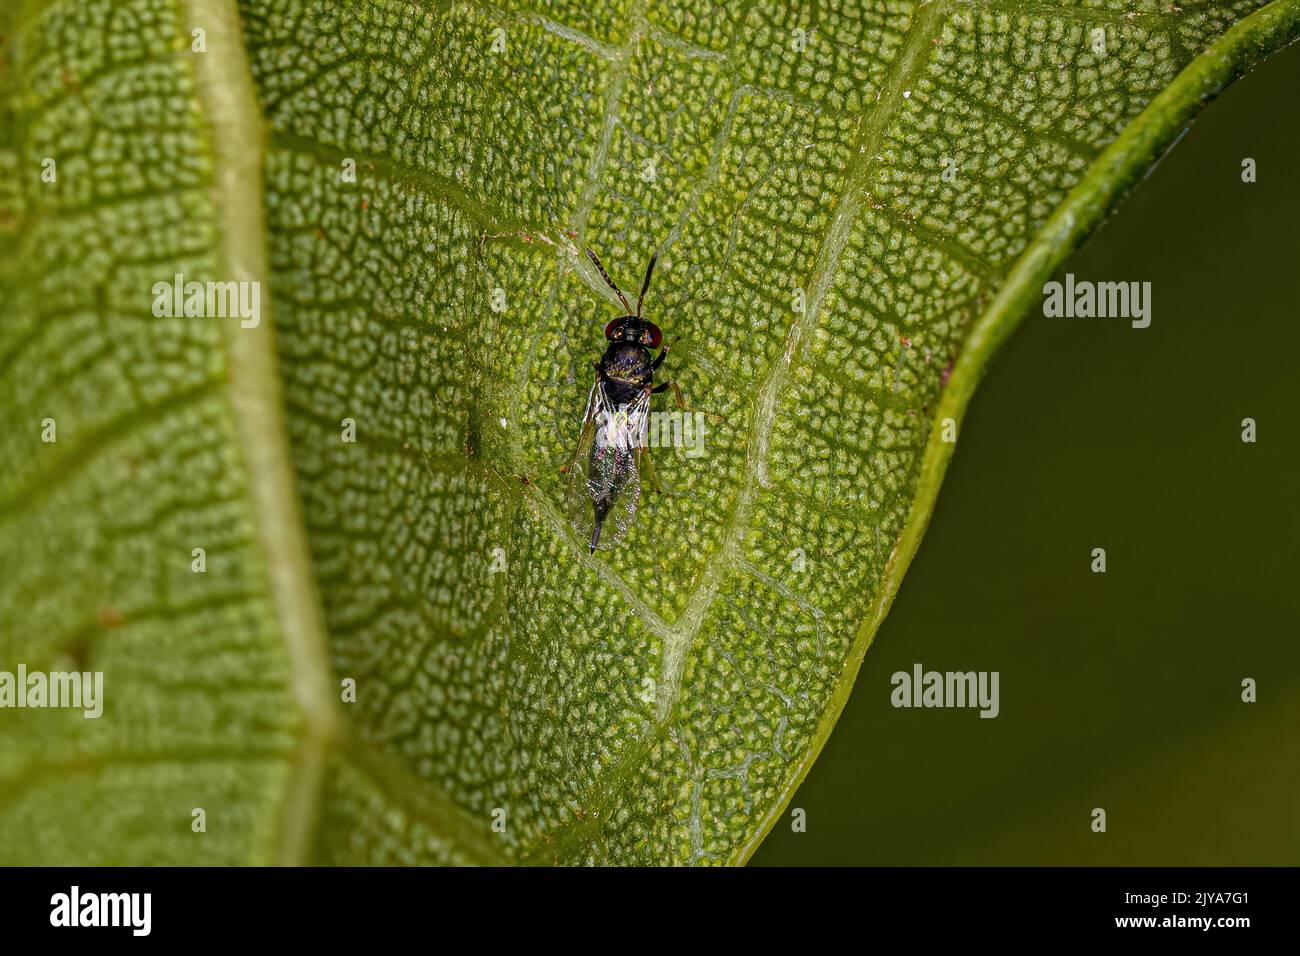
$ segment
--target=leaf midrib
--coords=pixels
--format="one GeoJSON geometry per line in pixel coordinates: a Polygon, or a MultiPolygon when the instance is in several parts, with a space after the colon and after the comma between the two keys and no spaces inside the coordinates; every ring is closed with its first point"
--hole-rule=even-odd
{"type": "MultiPolygon", "coordinates": [[[[298,740],[281,809],[275,860],[282,864],[307,863],[314,837],[326,758],[333,745],[337,722],[323,614],[316,590],[309,547],[291,459],[271,321],[271,296],[264,294],[261,324],[251,329],[229,321],[221,325],[230,368],[227,391],[246,475],[265,574],[288,659],[291,687],[300,722],[298,740]]],[[[269,293],[263,191],[265,133],[244,46],[242,26],[233,0],[178,0],[182,34],[187,41],[189,27],[200,24],[206,31],[207,53],[191,56],[196,93],[209,129],[209,146],[213,155],[213,199],[220,212],[218,254],[226,280],[256,282],[269,293]]]]}

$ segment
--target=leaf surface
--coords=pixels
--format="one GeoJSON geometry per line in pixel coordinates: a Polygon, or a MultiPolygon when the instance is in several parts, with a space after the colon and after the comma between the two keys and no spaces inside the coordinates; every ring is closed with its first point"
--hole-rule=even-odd
{"type": "Polygon", "coordinates": [[[128,2],[27,4],[1,14],[0,140],[0,291],[7,315],[0,337],[8,469],[0,488],[0,661],[86,660],[107,674],[105,720],[30,711],[0,723],[0,846],[18,860],[687,863],[743,861],[777,818],[826,738],[920,538],[951,449],[942,422],[957,422],[983,365],[1055,268],[1175,139],[1203,100],[1297,33],[1297,3],[1238,3],[844,2],[840,4],[275,2],[128,2]],[[623,546],[591,557],[563,517],[560,467],[573,445],[614,300],[580,252],[589,243],[624,289],[635,289],[651,250],[662,250],[646,309],[673,345],[663,371],[709,419],[700,458],[666,447],[654,453],[663,494],[648,494],[623,546]],[[174,274],[264,279],[265,324],[150,318],[146,290],[174,274]],[[60,155],[58,188],[40,182],[41,157],[60,155]],[[332,680],[355,679],[357,701],[336,706],[332,680]],[[200,837],[189,826],[197,805],[222,822],[200,837]],[[43,416],[58,418],[59,442],[38,442],[43,416]],[[209,552],[208,573],[190,572],[191,547],[209,552]],[[192,27],[207,29],[208,52],[190,53],[192,27]]]}

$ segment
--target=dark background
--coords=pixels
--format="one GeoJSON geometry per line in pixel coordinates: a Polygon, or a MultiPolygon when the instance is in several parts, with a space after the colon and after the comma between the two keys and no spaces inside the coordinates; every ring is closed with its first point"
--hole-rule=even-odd
{"type": "Polygon", "coordinates": [[[1267,61],[1210,105],[1183,140],[1057,278],[1152,282],[1152,325],[1139,331],[1122,320],[1025,318],[976,392],[930,526],[893,607],[865,659],[851,698],[821,757],[790,804],[807,811],[807,833],[791,833],[788,813],[754,856],[755,864],[1299,864],[1300,856],[1300,508],[1297,504],[1300,318],[1293,289],[1300,269],[1300,44],[1267,61]],[[930,670],[999,670],[1002,714],[991,721],[970,710],[892,708],[890,675],[918,662],[930,670]],[[1106,548],[1108,573],[1090,573],[1092,548],[1106,548]],[[1257,444],[1241,443],[1241,419],[1258,421],[1257,444]],[[1240,701],[1243,677],[1258,681],[1258,703],[1240,701]],[[1107,833],[1090,832],[1093,807],[1107,809],[1107,833]],[[1258,161],[1257,183],[1241,183],[1242,158],[1258,161]]]}

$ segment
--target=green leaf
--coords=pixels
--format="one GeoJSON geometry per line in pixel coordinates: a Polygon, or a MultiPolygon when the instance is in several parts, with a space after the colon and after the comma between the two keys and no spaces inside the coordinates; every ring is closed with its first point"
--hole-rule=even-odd
{"type": "Polygon", "coordinates": [[[547,4],[221,0],[30,1],[0,10],[0,398],[6,471],[0,479],[0,669],[103,671],[105,716],[53,710],[0,710],[0,862],[739,862],[773,825],[827,737],[925,527],[962,413],[985,362],[1039,294],[1044,281],[1174,141],[1207,98],[1300,31],[1300,0],[1188,3],[847,0],[843,5],[547,4]],[[662,249],[646,310],[674,344],[663,370],[709,419],[703,457],[656,451],[663,494],[647,494],[627,542],[593,557],[562,515],[562,476],[615,303],[580,251],[591,244],[623,287],[635,289],[649,252],[662,249]],[[262,281],[262,322],[152,317],[153,286],[179,272],[194,280],[262,281]],[[356,681],[356,702],[340,703],[341,680],[356,681]],[[206,573],[190,570],[195,547],[206,549],[206,573]],[[41,181],[44,158],[57,160],[57,181],[41,181]],[[57,442],[41,441],[44,418],[57,422],[57,442]]]}
{"type": "Polygon", "coordinates": [[[0,861],[7,863],[267,863],[303,858],[311,837],[322,737],[332,722],[318,612],[286,446],[269,322],[250,330],[224,319],[153,318],[153,284],[181,273],[193,281],[238,280],[265,275],[255,99],[242,55],[237,14],[227,3],[104,2],[7,4],[0,12],[0,180],[7,190],[0,199],[0,406],[5,417],[0,508],[0,671],[101,670],[105,712],[96,720],[70,710],[0,710],[0,861]],[[204,24],[208,53],[190,54],[192,23],[204,24]],[[192,572],[192,550],[206,550],[206,574],[192,572]],[[194,833],[195,809],[206,811],[207,833],[194,833]],[[41,178],[45,158],[55,159],[53,183],[41,178]],[[55,442],[42,442],[45,419],[53,420],[55,442]]]}

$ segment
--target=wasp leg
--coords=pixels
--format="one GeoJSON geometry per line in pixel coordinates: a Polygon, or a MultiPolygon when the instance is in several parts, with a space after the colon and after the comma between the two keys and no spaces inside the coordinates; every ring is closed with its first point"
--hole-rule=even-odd
{"type": "Polygon", "coordinates": [[[657,385],[650,391],[654,395],[672,389],[677,406],[681,411],[698,412],[720,423],[726,420],[723,416],[693,408],[686,405],[680,387],[674,379],[657,385]]]}
{"type": "Polygon", "coordinates": [[[670,345],[664,345],[658,356],[650,363],[650,369],[652,372],[657,370],[662,364],[669,350],[670,345]]]}
{"type": "Polygon", "coordinates": [[[654,386],[651,390],[651,394],[658,394],[666,391],[671,387],[674,391],[679,408],[686,409],[680,388],[675,381],[667,381],[654,386]]]}
{"type": "Polygon", "coordinates": [[[638,471],[643,473],[647,479],[651,489],[657,493],[663,493],[663,488],[657,477],[649,447],[643,447],[636,450],[637,457],[638,471]]]}

